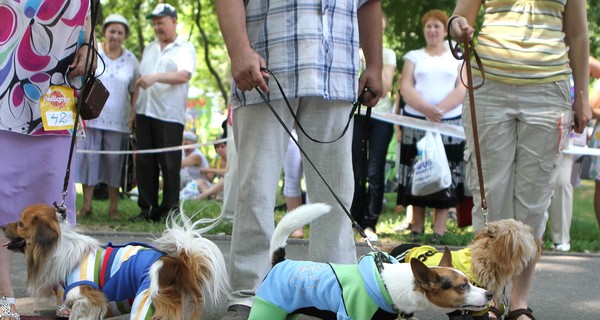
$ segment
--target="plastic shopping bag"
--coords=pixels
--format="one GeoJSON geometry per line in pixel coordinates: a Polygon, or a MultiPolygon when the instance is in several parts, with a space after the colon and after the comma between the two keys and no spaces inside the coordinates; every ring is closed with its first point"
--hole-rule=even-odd
{"type": "Polygon", "coordinates": [[[427,131],[424,137],[417,142],[417,146],[418,154],[413,165],[413,170],[411,191],[413,196],[422,196],[431,194],[449,188],[452,182],[452,177],[448,161],[445,152],[443,143],[440,134],[427,131]]]}

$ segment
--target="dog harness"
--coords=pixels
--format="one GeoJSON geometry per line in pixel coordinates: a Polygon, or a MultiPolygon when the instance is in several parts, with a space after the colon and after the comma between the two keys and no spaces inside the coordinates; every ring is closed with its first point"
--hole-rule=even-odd
{"type": "MultiPolygon", "coordinates": [[[[399,262],[409,263],[412,258],[417,258],[427,266],[438,266],[444,253],[440,252],[434,247],[425,245],[413,245],[407,244],[405,246],[406,250],[398,254],[392,253],[399,262]]],[[[453,268],[460,270],[462,272],[476,285],[477,280],[471,269],[471,253],[469,248],[465,248],[457,251],[451,251],[453,268]]]]}
{"type": "MultiPolygon", "coordinates": [[[[349,320],[354,319],[364,320],[369,319],[396,319],[398,315],[393,306],[392,301],[382,281],[374,260],[374,253],[362,257],[357,265],[346,265],[301,261],[286,260],[274,266],[257,290],[251,311],[249,319],[259,320],[270,319],[285,319],[289,313],[303,313],[327,319],[349,320]]],[[[395,259],[390,257],[391,263],[398,263],[395,259]]]]}
{"type": "Polygon", "coordinates": [[[132,315],[136,314],[136,319],[151,319],[154,312],[149,295],[150,278],[148,273],[152,264],[165,254],[144,243],[130,243],[123,245],[115,245],[109,243],[102,248],[91,252],[83,258],[78,266],[71,271],[63,285],[64,291],[63,299],[66,299],[67,293],[76,286],[88,285],[103,292],[110,303],[110,310],[113,315],[123,314],[131,311],[132,315]]]}

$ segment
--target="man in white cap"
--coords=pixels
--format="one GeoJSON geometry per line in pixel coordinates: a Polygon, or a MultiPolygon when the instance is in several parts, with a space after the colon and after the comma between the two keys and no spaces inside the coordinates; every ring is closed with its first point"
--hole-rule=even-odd
{"type": "MultiPolygon", "coordinates": [[[[140,64],[140,78],[135,82],[139,91],[136,103],[136,114],[131,117],[130,122],[135,121],[137,143],[139,149],[150,149],[181,146],[185,122],[186,99],[188,94],[188,83],[195,68],[195,47],[177,34],[177,13],[174,7],[168,4],[162,3],[157,5],[147,19],[151,19],[156,39],[145,48],[140,64]]],[[[136,159],[136,169],[139,194],[138,203],[142,213],[134,219],[157,221],[166,216],[169,211],[177,208],[179,200],[181,151],[177,150],[172,152],[139,154],[136,159]],[[162,171],[164,185],[162,203],[158,204],[159,176],[162,171]]]]}

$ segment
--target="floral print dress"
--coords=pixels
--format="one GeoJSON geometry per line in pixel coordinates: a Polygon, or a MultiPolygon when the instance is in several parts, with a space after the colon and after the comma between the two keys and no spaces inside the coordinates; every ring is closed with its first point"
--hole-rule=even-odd
{"type": "MultiPolygon", "coordinates": [[[[83,38],[83,31],[86,18],[89,14],[90,0],[0,0],[0,129],[30,135],[39,135],[51,133],[43,129],[40,108],[40,99],[48,90],[51,85],[67,85],[67,71],[74,58],[78,45],[83,38]]],[[[58,135],[70,134],[67,130],[50,132],[58,135]]]]}

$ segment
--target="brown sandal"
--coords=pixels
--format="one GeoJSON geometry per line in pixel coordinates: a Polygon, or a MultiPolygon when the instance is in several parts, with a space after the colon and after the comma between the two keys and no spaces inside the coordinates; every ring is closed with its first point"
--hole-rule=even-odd
{"type": "Polygon", "coordinates": [[[503,313],[501,310],[494,306],[490,306],[488,309],[489,318],[487,319],[492,320],[500,320],[503,313]]]}
{"type": "Polygon", "coordinates": [[[507,315],[505,319],[506,320],[514,320],[518,319],[522,314],[532,320],[536,320],[534,316],[533,315],[533,311],[529,308],[523,308],[519,309],[511,310],[507,315]]]}

